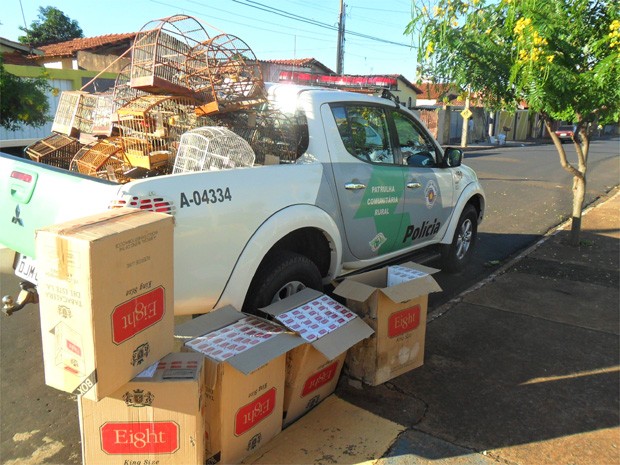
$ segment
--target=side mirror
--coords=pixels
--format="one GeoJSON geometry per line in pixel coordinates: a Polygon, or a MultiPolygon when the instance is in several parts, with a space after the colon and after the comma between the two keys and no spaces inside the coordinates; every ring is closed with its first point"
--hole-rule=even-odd
{"type": "Polygon", "coordinates": [[[461,165],[463,157],[463,153],[461,149],[455,148],[446,148],[444,155],[444,162],[447,167],[457,167],[461,165]]]}

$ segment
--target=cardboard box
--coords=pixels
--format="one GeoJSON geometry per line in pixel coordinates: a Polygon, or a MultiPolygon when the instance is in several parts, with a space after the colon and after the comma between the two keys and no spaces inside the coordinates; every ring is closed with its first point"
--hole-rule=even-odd
{"type": "Polygon", "coordinates": [[[334,293],[345,298],[349,308],[360,315],[375,331],[375,335],[358,344],[349,350],[347,358],[348,375],[370,385],[378,385],[418,367],[423,364],[428,300],[428,293],[441,291],[440,287],[430,275],[438,270],[409,262],[395,267],[389,267],[349,277],[336,287],[334,293]]]}
{"type": "Polygon", "coordinates": [[[171,351],[173,342],[173,218],[168,215],[126,208],[110,210],[104,213],[52,226],[36,232],[37,263],[39,278],[38,286],[43,353],[46,384],[60,390],[98,400],[112,393],[139,373],[171,351]]]}
{"type": "Polygon", "coordinates": [[[236,464],[278,434],[282,428],[286,352],[304,343],[301,338],[288,332],[283,327],[262,319],[241,313],[229,305],[206,314],[179,326],[175,330],[175,337],[185,339],[184,349],[199,352],[205,356],[207,398],[206,403],[207,456],[210,463],[236,464]]]}
{"type": "Polygon", "coordinates": [[[306,343],[292,350],[287,354],[286,377],[284,399],[284,417],[283,426],[288,426],[310,410],[335,390],[348,349],[373,333],[372,329],[351,311],[328,296],[308,288],[302,291],[262,309],[262,311],[272,316],[288,329],[299,334],[306,343]]]}
{"type": "Polygon", "coordinates": [[[97,402],[86,399],[82,396],[78,398],[83,464],[110,465],[136,464],[181,465],[205,463],[205,431],[206,401],[204,357],[195,353],[174,353],[168,355],[109,396],[97,402]]]}

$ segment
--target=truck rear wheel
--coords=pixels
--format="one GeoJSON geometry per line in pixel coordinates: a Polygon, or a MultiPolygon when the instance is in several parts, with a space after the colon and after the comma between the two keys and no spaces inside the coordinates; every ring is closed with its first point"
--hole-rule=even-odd
{"type": "Polygon", "coordinates": [[[263,307],[292,295],[307,287],[322,291],[322,282],[321,275],[316,265],[309,259],[303,255],[288,251],[279,251],[272,254],[259,268],[252,282],[244,303],[243,311],[247,313],[256,314],[259,308],[263,307]]]}
{"type": "Polygon", "coordinates": [[[451,244],[442,246],[442,269],[449,272],[457,272],[462,270],[469,262],[473,251],[477,236],[477,210],[471,205],[467,205],[461,214],[454,235],[453,240],[451,244]]]}

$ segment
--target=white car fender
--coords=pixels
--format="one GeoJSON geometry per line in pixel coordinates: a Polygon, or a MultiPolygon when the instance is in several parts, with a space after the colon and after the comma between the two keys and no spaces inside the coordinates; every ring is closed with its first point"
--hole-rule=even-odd
{"type": "Polygon", "coordinates": [[[281,239],[293,231],[308,227],[321,230],[325,235],[330,243],[332,251],[328,279],[333,279],[340,271],[342,256],[342,242],[339,230],[333,219],[323,210],[318,207],[310,205],[295,205],[279,211],[266,220],[248,242],[234,267],[220,298],[215,306],[231,305],[238,309],[242,308],[247,293],[252,280],[262,260],[274,245],[281,239]]]}
{"type": "MultiPolygon", "coordinates": [[[[480,196],[481,210],[480,214],[484,214],[484,195],[477,183],[471,183],[463,189],[455,206],[448,225],[443,237],[440,242],[442,244],[449,244],[452,242],[459,219],[466,205],[472,197],[477,195],[480,196]]],[[[480,222],[480,215],[479,220],[480,222]]]]}

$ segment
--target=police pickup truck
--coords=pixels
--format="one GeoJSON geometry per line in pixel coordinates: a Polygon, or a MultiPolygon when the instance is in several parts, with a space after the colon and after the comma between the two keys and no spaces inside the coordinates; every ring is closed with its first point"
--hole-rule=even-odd
{"type": "MultiPolygon", "coordinates": [[[[0,153],[0,243],[17,252],[16,272],[36,286],[35,233],[36,229],[123,205],[166,212],[175,216],[174,244],[175,314],[180,315],[203,313],[227,304],[249,312],[308,287],[319,289],[349,273],[377,267],[431,246],[440,251],[444,269],[457,272],[469,262],[485,207],[484,192],[473,170],[462,164],[462,150],[441,148],[413,113],[391,100],[331,89],[278,84],[268,87],[269,102],[283,111],[296,112],[305,127],[298,158],[292,163],[254,165],[250,167],[161,175],[120,184],[0,153]]],[[[31,293],[34,285],[23,283],[31,293]]]]}

